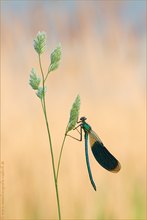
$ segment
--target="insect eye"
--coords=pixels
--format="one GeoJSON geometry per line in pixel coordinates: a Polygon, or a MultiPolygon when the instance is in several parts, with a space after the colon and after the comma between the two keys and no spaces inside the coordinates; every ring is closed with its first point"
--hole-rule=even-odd
{"type": "Polygon", "coordinates": [[[84,117],[81,117],[80,120],[82,121],[84,121],[88,118],[84,117]]]}

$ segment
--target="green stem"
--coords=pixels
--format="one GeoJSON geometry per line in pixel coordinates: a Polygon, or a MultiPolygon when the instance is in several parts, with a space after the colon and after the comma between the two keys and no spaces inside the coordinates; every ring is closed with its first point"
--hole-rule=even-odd
{"type": "MultiPolygon", "coordinates": [[[[51,155],[52,163],[53,172],[54,180],[55,188],[56,192],[56,196],[58,209],[58,219],[61,220],[60,202],[59,199],[58,185],[56,176],[56,172],[55,165],[54,156],[52,144],[50,131],[48,121],[46,109],[45,94],[45,92],[41,101],[42,106],[45,119],[48,135],[49,142],[51,155]]],[[[43,92],[45,88],[45,84],[43,71],[41,63],[41,59],[39,55],[39,62],[42,76],[43,84],[43,92]]]]}
{"type": "Polygon", "coordinates": [[[49,127],[47,116],[46,111],[45,99],[44,99],[42,107],[43,107],[45,119],[47,128],[49,142],[50,146],[50,150],[51,154],[52,162],[53,171],[54,179],[56,194],[58,209],[58,216],[59,220],[61,220],[61,216],[60,205],[59,197],[58,186],[56,174],[55,165],[54,158],[53,149],[52,145],[50,132],[49,127]]]}
{"type": "Polygon", "coordinates": [[[58,181],[58,179],[59,170],[60,166],[61,158],[62,154],[65,141],[67,134],[65,133],[62,144],[59,157],[58,163],[56,177],[58,181]]]}
{"type": "Polygon", "coordinates": [[[44,87],[44,83],[45,83],[43,71],[41,61],[41,56],[39,54],[39,63],[42,76],[43,83],[43,87],[44,87]]]}
{"type": "Polygon", "coordinates": [[[47,78],[49,73],[51,72],[49,71],[48,71],[44,80],[44,82],[45,82],[47,78]]]}

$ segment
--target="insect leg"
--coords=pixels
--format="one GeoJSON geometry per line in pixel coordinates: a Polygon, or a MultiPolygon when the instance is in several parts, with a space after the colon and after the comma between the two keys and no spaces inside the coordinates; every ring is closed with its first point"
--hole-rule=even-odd
{"type": "MultiPolygon", "coordinates": [[[[75,130],[76,129],[80,135],[80,138],[79,139],[77,138],[67,134],[67,136],[68,136],[78,141],[82,141],[82,127],[80,127],[80,132],[77,128],[77,127],[72,130],[75,130]]],[[[78,125],[78,127],[79,127],[79,126],[78,125]]]]}

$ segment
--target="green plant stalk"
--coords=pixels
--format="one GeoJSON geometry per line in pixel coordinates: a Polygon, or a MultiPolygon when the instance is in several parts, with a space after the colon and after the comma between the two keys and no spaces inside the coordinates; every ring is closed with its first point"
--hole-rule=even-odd
{"type": "MultiPolygon", "coordinates": [[[[50,131],[48,121],[46,110],[45,94],[46,93],[42,93],[44,94],[43,96],[43,100],[41,100],[41,102],[42,106],[45,119],[48,135],[49,142],[51,155],[52,163],[53,172],[54,180],[55,188],[56,192],[56,196],[58,209],[58,219],[61,220],[60,202],[59,197],[58,186],[56,174],[55,164],[54,157],[53,149],[52,144],[50,131]]],[[[42,68],[40,54],[39,57],[39,63],[41,71],[43,83],[43,92],[45,88],[45,83],[44,76],[42,68]]]]}
{"type": "Polygon", "coordinates": [[[57,168],[57,171],[56,176],[58,182],[58,177],[60,165],[61,159],[62,154],[65,141],[66,137],[67,137],[67,133],[65,133],[62,143],[60,152],[59,157],[57,168]]]}
{"type": "Polygon", "coordinates": [[[48,71],[45,78],[44,77],[44,82],[45,82],[50,72],[51,71],[48,71]]]}
{"type": "Polygon", "coordinates": [[[53,172],[54,176],[54,180],[56,192],[57,203],[58,207],[58,216],[59,220],[61,220],[61,216],[60,205],[59,197],[58,186],[56,175],[55,165],[54,158],[53,150],[52,145],[50,132],[49,127],[49,126],[47,117],[45,104],[44,100],[45,102],[45,98],[43,101],[43,105],[42,105],[45,118],[45,120],[47,128],[48,135],[50,147],[52,162],[53,172]]]}

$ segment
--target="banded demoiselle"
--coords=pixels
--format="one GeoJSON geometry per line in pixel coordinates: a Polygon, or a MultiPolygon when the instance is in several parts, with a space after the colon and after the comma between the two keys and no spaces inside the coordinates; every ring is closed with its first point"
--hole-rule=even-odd
{"type": "Polygon", "coordinates": [[[96,186],[92,176],[92,174],[90,166],[88,151],[88,137],[89,137],[91,149],[94,156],[97,161],[102,167],[111,172],[116,173],[121,169],[121,166],[119,162],[107,149],[104,145],[101,140],[95,132],[94,132],[89,124],[85,122],[87,118],[86,117],[82,117],[81,116],[80,121],[76,122],[81,124],[74,128],[74,130],[77,129],[77,130],[80,134],[80,139],[78,139],[70,135],[67,135],[79,141],[82,141],[82,131],[84,131],[85,135],[84,134],[85,142],[85,154],[87,167],[90,180],[93,187],[96,192],[96,186]],[[76,128],[80,127],[80,131],[76,128]]]}

